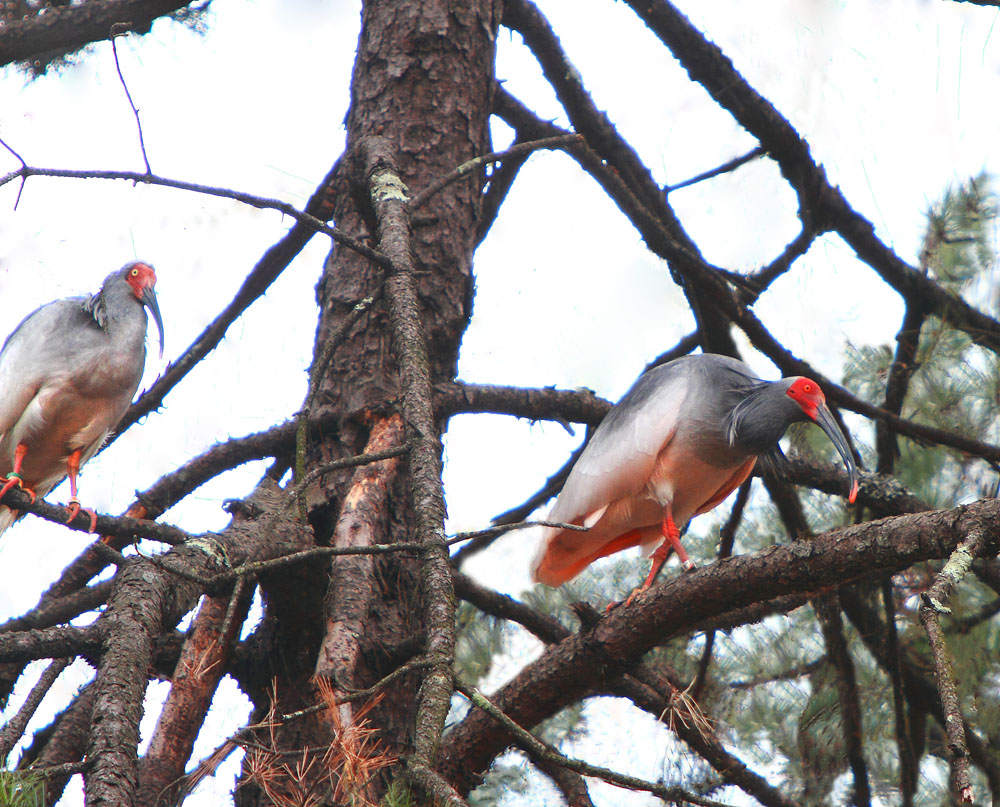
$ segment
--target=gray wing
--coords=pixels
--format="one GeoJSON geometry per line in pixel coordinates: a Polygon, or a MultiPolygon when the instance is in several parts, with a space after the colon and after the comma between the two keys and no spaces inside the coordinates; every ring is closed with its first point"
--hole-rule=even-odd
{"type": "Polygon", "coordinates": [[[83,298],[70,298],[49,303],[28,315],[8,337],[0,351],[0,438],[16,424],[49,375],[51,368],[58,363],[71,361],[71,347],[60,338],[76,320],[87,321],[87,316],[82,308],[83,298]]]}
{"type": "Polygon", "coordinates": [[[574,467],[549,516],[551,520],[570,521],[588,517],[614,501],[639,492],[645,485],[653,470],[657,456],[675,432],[685,405],[692,379],[691,361],[682,359],[653,369],[644,374],[602,421],[583,454],[574,467]]]}

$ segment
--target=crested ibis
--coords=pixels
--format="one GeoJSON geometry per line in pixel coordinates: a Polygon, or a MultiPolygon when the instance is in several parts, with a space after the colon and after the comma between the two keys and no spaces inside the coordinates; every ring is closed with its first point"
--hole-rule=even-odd
{"type": "MultiPolygon", "coordinates": [[[[148,307],[158,327],[161,357],[163,348],[163,325],[154,290],[156,275],[151,265],[135,261],[108,275],[98,293],[88,297],[73,297],[48,303],[27,316],[6,340],[0,352],[0,476],[3,480],[0,497],[17,485],[34,497],[44,496],[67,475],[70,481],[69,522],[82,510],[77,495],[77,472],[97,451],[125,413],[140,382],[144,366],[148,307]]],[[[0,535],[18,518],[17,512],[0,504],[0,535]]],[[[96,514],[85,508],[91,519],[91,532],[96,526],[96,514]]]]}
{"type": "Polygon", "coordinates": [[[680,532],[692,517],[715,508],[749,477],[759,456],[778,451],[777,444],[789,425],[798,421],[815,421],[826,433],[847,465],[850,483],[849,502],[853,502],[858,490],[857,471],[848,443],[827,406],[819,384],[805,377],[791,377],[772,382],[758,379],[746,364],[723,355],[701,354],[677,359],[647,371],[602,421],[569,476],[548,518],[553,521],[586,526],[585,532],[547,526],[532,570],[534,580],[556,587],[576,576],[593,561],[633,546],[656,547],[649,576],[635,594],[649,588],[672,549],[687,569],[694,567],[680,541],[680,532]]]}

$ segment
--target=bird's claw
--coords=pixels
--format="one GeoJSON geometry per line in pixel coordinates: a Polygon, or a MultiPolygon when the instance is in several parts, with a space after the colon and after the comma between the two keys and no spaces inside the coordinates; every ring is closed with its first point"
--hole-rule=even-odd
{"type": "Polygon", "coordinates": [[[649,586],[644,585],[634,589],[629,595],[623,603],[625,607],[629,607],[632,603],[634,599],[646,590],[649,586]]]}
{"type": "Polygon", "coordinates": [[[635,598],[650,586],[644,585],[634,589],[624,601],[612,601],[606,606],[605,613],[606,615],[611,613],[611,611],[620,606],[629,607],[635,598]]]}
{"type": "Polygon", "coordinates": [[[695,563],[689,559],[686,559],[683,563],[684,571],[689,572],[693,571],[697,568],[695,563]]]}
{"type": "Polygon", "coordinates": [[[33,490],[24,486],[21,476],[16,472],[11,472],[7,478],[0,477],[0,479],[4,479],[5,483],[0,490],[0,498],[15,487],[19,488],[25,493],[29,495],[32,504],[34,504],[37,496],[33,490]]]}
{"type": "Polygon", "coordinates": [[[88,533],[95,533],[97,522],[97,516],[94,510],[87,508],[82,508],[80,502],[72,498],[66,508],[69,512],[69,516],[66,522],[68,524],[72,523],[75,518],[82,512],[88,514],[90,521],[90,525],[88,529],[88,533]]]}

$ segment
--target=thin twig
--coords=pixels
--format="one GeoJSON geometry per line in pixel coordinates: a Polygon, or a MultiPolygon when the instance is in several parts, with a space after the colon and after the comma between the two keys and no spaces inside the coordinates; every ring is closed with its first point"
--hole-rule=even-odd
{"type": "Polygon", "coordinates": [[[130,25],[123,23],[116,23],[111,26],[110,37],[116,69],[122,86],[136,121],[138,132],[140,147],[147,175],[151,175],[152,173],[146,150],[139,111],[135,105],[123,74],[120,64],[116,42],[117,37],[128,33],[130,25]]]}
{"type": "Polygon", "coordinates": [[[597,777],[609,783],[629,790],[649,792],[668,802],[685,802],[703,807],[727,807],[723,803],[702,798],[681,788],[648,781],[618,773],[606,768],[591,765],[582,761],[566,757],[551,746],[541,741],[514,721],[475,688],[456,680],[455,688],[475,706],[488,714],[507,729],[516,744],[530,755],[565,767],[587,776],[597,777]]]}
{"type": "Polygon", "coordinates": [[[509,532],[538,526],[555,528],[574,531],[586,531],[590,528],[581,525],[547,520],[537,520],[533,521],[523,521],[515,523],[501,524],[475,531],[456,533],[447,540],[449,544],[480,538],[494,538],[509,532]]]}
{"type": "MultiPolygon", "coordinates": [[[[315,229],[309,224],[298,222],[280,239],[267,249],[244,280],[233,299],[203,331],[180,357],[171,363],[166,371],[128,410],[105,447],[145,415],[158,408],[167,394],[210,352],[220,343],[229,328],[244,311],[265,293],[280,275],[300,253],[315,234],[315,229]]],[[[335,165],[317,186],[307,202],[304,212],[326,222],[332,215],[331,188],[336,170],[335,165]]]]}
{"type": "MultiPolygon", "coordinates": [[[[381,555],[403,552],[424,553],[427,549],[425,544],[418,542],[396,542],[389,544],[378,544],[363,546],[335,547],[327,546],[310,548],[272,559],[248,563],[217,575],[207,580],[187,573],[189,579],[202,583],[209,589],[215,589],[233,582],[236,578],[255,575],[319,558],[356,555],[381,555]]],[[[539,525],[582,531],[587,528],[577,525],[540,521],[511,525],[505,528],[492,528],[483,532],[490,532],[497,530],[502,532],[539,525]]],[[[446,539],[445,544],[449,546],[469,539],[470,534],[461,533],[446,539]]],[[[373,452],[368,456],[375,457],[377,453],[384,453],[391,457],[398,454],[386,452],[373,452]]],[[[175,572],[170,567],[164,566],[165,570],[175,572]]],[[[333,462],[346,462],[342,460],[333,462]]],[[[178,571],[182,576],[184,572],[178,571]]]]}
{"type": "MultiPolygon", "coordinates": [[[[19,153],[13,149],[13,148],[0,137],[0,144],[16,158],[21,164],[23,169],[27,169],[28,167],[26,163],[19,153]]],[[[26,183],[26,176],[22,176],[20,184],[13,208],[16,211],[26,183]]]]}
{"type": "Polygon", "coordinates": [[[239,191],[137,172],[106,170],[78,170],[43,168],[26,165],[19,169],[0,177],[0,187],[17,178],[36,176],[71,179],[87,179],[120,180],[172,188],[231,200],[258,209],[270,209],[278,211],[315,230],[326,235],[335,242],[350,249],[367,258],[380,267],[390,271],[394,269],[393,261],[386,255],[368,246],[361,241],[279,199],[270,198],[239,191]]]}
{"type": "Polygon", "coordinates": [[[787,669],[775,674],[765,675],[741,681],[734,681],[727,685],[729,689],[738,690],[749,690],[764,685],[796,679],[811,674],[827,662],[827,657],[823,656],[815,660],[787,669]]]}
{"type": "Polygon", "coordinates": [[[715,168],[699,174],[677,184],[665,186],[663,190],[664,195],[732,171],[741,166],[765,154],[765,148],[758,146],[745,154],[724,163],[715,168]]]}
{"type": "Polygon", "coordinates": [[[409,206],[411,211],[415,210],[435,194],[448,185],[457,181],[485,165],[523,156],[542,149],[556,149],[575,142],[582,143],[584,138],[578,134],[563,135],[518,143],[503,151],[490,153],[464,162],[451,172],[431,183],[412,197],[409,206]]]}

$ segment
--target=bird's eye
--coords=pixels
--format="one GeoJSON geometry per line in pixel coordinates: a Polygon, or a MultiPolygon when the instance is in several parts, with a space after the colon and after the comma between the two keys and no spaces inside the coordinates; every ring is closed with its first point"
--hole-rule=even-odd
{"type": "Polygon", "coordinates": [[[812,386],[809,384],[805,384],[803,387],[803,391],[807,393],[812,391],[812,386]]]}
{"type": "Polygon", "coordinates": [[[138,276],[139,272],[137,268],[132,268],[130,275],[134,277],[138,276]]]}

